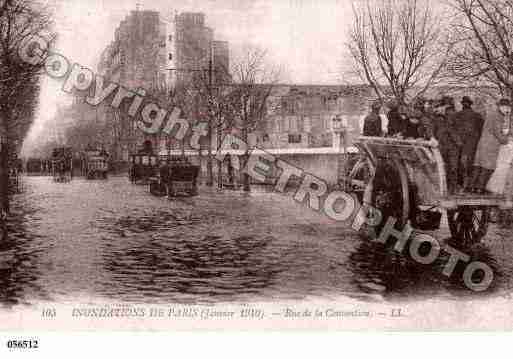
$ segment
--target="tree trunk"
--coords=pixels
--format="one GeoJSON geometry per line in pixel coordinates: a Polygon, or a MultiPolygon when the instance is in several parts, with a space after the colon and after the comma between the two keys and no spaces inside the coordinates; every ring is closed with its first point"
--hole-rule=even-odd
{"type": "Polygon", "coordinates": [[[213,166],[212,145],[212,123],[211,119],[208,123],[208,135],[207,142],[208,148],[207,169],[207,186],[212,187],[213,185],[213,166]]]}
{"type": "MultiPolygon", "coordinates": [[[[243,184],[243,191],[247,192],[251,192],[250,183],[250,178],[249,176],[244,170],[248,162],[249,156],[248,151],[247,149],[245,153],[242,157],[241,155],[241,161],[242,159],[240,166],[242,172],[243,184]]],[[[243,140],[249,147],[248,138],[248,131],[247,126],[244,126],[242,133],[243,140]]]]}
{"type": "MultiPolygon", "coordinates": [[[[223,188],[223,165],[224,161],[218,161],[218,188],[221,189],[223,188]]],[[[219,128],[218,129],[216,135],[217,141],[216,148],[217,146],[217,151],[220,151],[221,149],[221,140],[222,140],[221,136],[221,132],[219,128]]]]}
{"type": "Polygon", "coordinates": [[[7,237],[7,230],[6,217],[9,212],[9,179],[8,156],[8,147],[5,142],[0,145],[1,146],[0,151],[0,225],[1,237],[4,241],[7,237]]]}

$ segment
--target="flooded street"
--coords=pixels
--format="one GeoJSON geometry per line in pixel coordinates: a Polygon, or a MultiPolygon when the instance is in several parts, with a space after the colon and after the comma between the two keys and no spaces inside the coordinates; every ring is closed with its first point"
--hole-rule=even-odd
{"type": "Polygon", "coordinates": [[[62,303],[84,300],[110,300],[133,303],[210,303],[299,300],[309,297],[328,299],[343,296],[366,300],[407,301],[433,297],[447,299],[490,296],[508,293],[513,282],[513,246],[510,239],[513,232],[493,226],[486,242],[469,253],[473,260],[483,261],[494,269],[495,278],[491,288],[483,293],[474,293],[465,288],[459,278],[447,278],[441,274],[444,261],[434,266],[421,265],[362,238],[349,228],[294,202],[291,198],[257,188],[250,194],[230,191],[220,192],[202,187],[198,197],[170,200],[151,196],[146,186],[132,186],[125,177],[113,177],[106,181],[87,181],[75,178],[71,183],[55,183],[48,177],[24,177],[25,192],[14,198],[13,208],[14,216],[9,225],[11,233],[8,239],[0,244],[0,302],[6,306],[36,303],[40,301],[62,303]]]}

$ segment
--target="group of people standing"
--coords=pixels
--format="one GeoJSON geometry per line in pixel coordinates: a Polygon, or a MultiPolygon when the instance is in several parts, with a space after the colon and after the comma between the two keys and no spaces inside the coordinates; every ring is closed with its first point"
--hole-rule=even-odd
{"type": "Polygon", "coordinates": [[[417,99],[411,107],[391,101],[387,106],[389,110],[387,114],[388,123],[387,130],[383,131],[380,113],[382,106],[380,101],[372,102],[370,114],[364,119],[363,136],[386,136],[405,139],[412,139],[437,140],[445,165],[448,189],[450,193],[504,194],[508,189],[510,180],[513,176],[512,164],[513,160],[513,128],[511,118],[512,103],[507,99],[501,99],[497,104],[495,111],[485,117],[473,109],[473,102],[470,97],[464,96],[461,100],[461,111],[456,111],[454,98],[445,96],[440,99],[428,100],[421,98],[417,99]]]}

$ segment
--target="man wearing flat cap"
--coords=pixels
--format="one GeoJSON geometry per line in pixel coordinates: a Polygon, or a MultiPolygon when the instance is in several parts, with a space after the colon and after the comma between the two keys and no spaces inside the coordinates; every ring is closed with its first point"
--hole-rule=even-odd
{"type": "Polygon", "coordinates": [[[483,117],[472,109],[473,102],[468,96],[464,96],[461,101],[462,106],[462,110],[456,114],[456,120],[459,136],[462,140],[463,144],[460,148],[460,159],[458,169],[459,185],[463,187],[462,190],[469,191],[471,190],[471,179],[473,165],[478,144],[481,137],[484,124],[484,120],[483,117]]]}

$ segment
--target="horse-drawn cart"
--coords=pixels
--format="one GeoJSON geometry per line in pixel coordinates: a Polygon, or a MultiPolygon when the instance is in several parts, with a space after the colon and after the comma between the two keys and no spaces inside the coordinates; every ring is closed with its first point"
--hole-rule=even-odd
{"type": "Polygon", "coordinates": [[[150,193],[157,196],[162,196],[166,195],[170,198],[177,197],[182,195],[189,196],[195,196],[198,192],[197,180],[200,170],[199,166],[192,165],[186,158],[174,158],[163,163],[158,174],[150,179],[150,193]]]}
{"type": "Polygon", "coordinates": [[[445,166],[437,141],[407,140],[377,137],[359,137],[354,144],[359,149],[359,154],[351,170],[345,179],[345,184],[352,191],[356,192],[364,203],[380,211],[384,222],[391,217],[396,218],[398,227],[409,223],[415,228],[430,230],[439,229],[442,212],[446,211],[449,228],[453,238],[463,245],[471,245],[480,241],[487,233],[491,209],[497,207],[503,209],[513,208],[513,199],[504,196],[467,194],[457,195],[448,193],[445,166]]]}
{"type": "Polygon", "coordinates": [[[54,182],[68,182],[72,180],[73,176],[73,153],[71,147],[61,147],[59,148],[55,148],[52,153],[51,164],[52,174],[54,182]]]}
{"type": "Polygon", "coordinates": [[[150,179],[155,176],[158,172],[158,156],[152,153],[148,153],[140,152],[141,153],[134,154],[130,156],[130,161],[129,178],[132,183],[137,184],[141,184],[145,185],[149,183],[150,179]]]}
{"type": "Polygon", "coordinates": [[[90,147],[84,151],[83,156],[83,165],[86,179],[90,180],[97,179],[107,179],[108,175],[108,156],[107,152],[101,149],[95,149],[90,147]]]}

